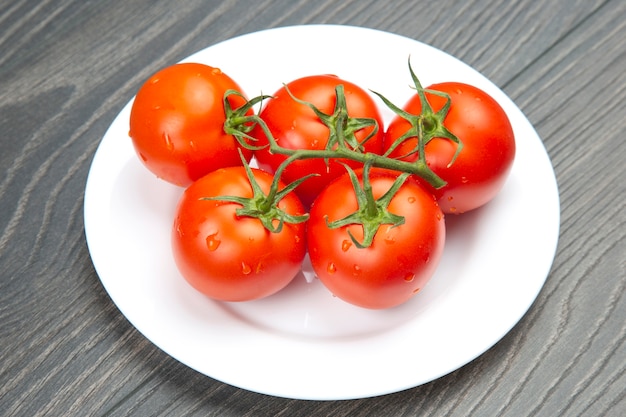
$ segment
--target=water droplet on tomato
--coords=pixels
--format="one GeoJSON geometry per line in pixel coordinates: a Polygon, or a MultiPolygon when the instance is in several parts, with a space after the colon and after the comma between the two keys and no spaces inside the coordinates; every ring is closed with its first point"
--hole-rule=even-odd
{"type": "Polygon", "coordinates": [[[336,265],[334,263],[330,262],[327,266],[327,272],[330,274],[334,274],[336,271],[336,265]]]}
{"type": "Polygon", "coordinates": [[[415,288],[417,289],[413,290],[413,294],[417,294],[421,289],[422,288],[415,288]]]}
{"type": "Polygon", "coordinates": [[[241,264],[242,269],[242,273],[245,275],[247,275],[251,273],[252,271],[251,267],[247,263],[243,262],[241,264]]]}
{"type": "Polygon", "coordinates": [[[145,162],[147,162],[147,158],[143,153],[139,153],[140,158],[145,162]]]}
{"type": "Polygon", "coordinates": [[[150,84],[155,84],[159,82],[160,80],[161,79],[157,77],[153,77],[155,78],[152,78],[150,82],[152,83],[150,84]]]}
{"type": "Polygon", "coordinates": [[[359,265],[355,264],[353,267],[353,275],[356,276],[360,275],[361,273],[361,267],[359,265]]]}
{"type": "Polygon", "coordinates": [[[352,245],[352,243],[351,241],[346,239],[347,240],[343,240],[341,249],[342,249],[343,253],[344,252],[348,251],[352,245]]]}
{"type": "Polygon", "coordinates": [[[442,218],[442,214],[441,213],[437,213],[436,216],[436,218],[439,222],[442,218]]]}
{"type": "Polygon", "coordinates": [[[457,208],[455,207],[450,207],[449,211],[452,213],[455,213],[457,210],[457,208]]]}
{"type": "Polygon", "coordinates": [[[209,251],[214,251],[220,246],[221,242],[217,237],[217,233],[214,233],[207,236],[206,239],[207,249],[208,247],[209,251]]]}
{"type": "Polygon", "coordinates": [[[261,262],[259,262],[256,267],[255,270],[255,271],[257,274],[262,272],[264,269],[265,265],[261,262]]]}
{"type": "Polygon", "coordinates": [[[461,182],[464,184],[468,183],[469,179],[468,181],[467,177],[463,176],[461,178],[461,182]]]}
{"type": "Polygon", "coordinates": [[[212,72],[213,75],[221,75],[222,73],[221,69],[219,68],[213,68],[211,72],[212,72]]]}
{"type": "Polygon", "coordinates": [[[168,133],[164,133],[163,136],[167,150],[171,151],[175,148],[174,147],[173,143],[168,133]]]}
{"type": "Polygon", "coordinates": [[[193,140],[189,142],[190,148],[195,151],[197,148],[195,143],[193,140]]]}
{"type": "Polygon", "coordinates": [[[408,197],[407,201],[411,204],[413,204],[416,200],[416,198],[412,196],[408,197]]]}
{"type": "Polygon", "coordinates": [[[397,241],[395,241],[395,236],[391,235],[386,235],[384,239],[385,243],[389,244],[393,244],[397,241]]]}
{"type": "Polygon", "coordinates": [[[413,273],[409,273],[404,277],[404,281],[407,282],[412,282],[414,280],[415,276],[415,274],[413,273]]]}
{"type": "Polygon", "coordinates": [[[448,196],[447,199],[449,201],[453,201],[454,197],[452,196],[448,196]]]}

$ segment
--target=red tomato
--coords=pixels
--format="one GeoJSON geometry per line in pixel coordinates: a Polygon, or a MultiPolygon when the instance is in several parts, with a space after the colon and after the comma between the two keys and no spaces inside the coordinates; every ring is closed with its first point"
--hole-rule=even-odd
{"type": "MultiPolygon", "coordinates": [[[[130,117],[130,136],[137,154],[146,167],[161,179],[177,185],[186,186],[211,171],[221,167],[241,165],[238,142],[234,137],[224,132],[225,113],[223,99],[225,92],[230,89],[241,91],[240,87],[229,77],[216,68],[197,63],[186,63],[170,66],[156,73],[143,84],[133,102],[130,117]]],[[[234,109],[246,103],[242,97],[230,96],[228,100],[234,109]]],[[[243,150],[248,161],[251,157],[251,151],[243,150]]]]}
{"type": "MultiPolygon", "coordinates": [[[[326,224],[343,218],[357,210],[358,205],[353,186],[347,174],[332,182],[312,204],[307,227],[307,238],[309,254],[314,271],[323,284],[336,296],[354,305],[372,309],[389,308],[404,303],[425,286],[435,272],[444,248],[445,234],[445,223],[442,212],[431,194],[410,177],[400,188],[388,204],[388,212],[405,217],[405,223],[394,227],[389,224],[382,224],[375,235],[371,246],[361,249],[352,241],[348,231],[361,243],[363,236],[363,226],[354,224],[331,229],[326,224]]],[[[389,190],[397,175],[388,171],[374,169],[369,173],[374,198],[378,198],[389,190]]]]}
{"type": "MultiPolygon", "coordinates": [[[[218,200],[203,200],[202,197],[239,196],[248,198],[253,195],[252,188],[243,167],[229,167],[214,171],[193,183],[184,193],[178,205],[172,232],[172,245],[175,262],[184,278],[197,290],[214,299],[226,301],[246,301],[268,296],[285,287],[299,271],[305,254],[305,223],[296,224],[284,223],[281,231],[276,233],[269,232],[257,218],[237,216],[236,211],[242,205],[218,200]]],[[[279,208],[292,215],[301,215],[306,212],[295,194],[289,193],[278,204],[279,208]]],[[[253,169],[254,177],[265,194],[269,191],[273,176],[265,172],[253,169]]]]}
{"type": "MultiPolygon", "coordinates": [[[[447,82],[430,86],[426,89],[441,91],[448,94],[451,100],[451,107],[443,122],[444,126],[460,140],[463,146],[453,163],[450,165],[458,145],[447,139],[434,138],[425,146],[425,156],[428,166],[448,184],[442,188],[432,191],[438,199],[439,205],[445,213],[463,213],[482,206],[494,198],[503,185],[510,171],[515,155],[515,140],[513,130],[506,113],[494,99],[483,91],[473,86],[456,82],[447,82]]],[[[405,133],[409,128],[409,122],[397,115],[388,126],[385,136],[385,149],[389,149],[394,141],[405,133]]],[[[402,108],[409,113],[417,115],[423,111],[419,97],[416,93],[402,108]]],[[[406,141],[389,155],[395,157],[405,155],[415,148],[417,139],[413,138],[406,141]]],[[[435,113],[444,106],[446,99],[440,96],[426,92],[426,96],[435,113]]],[[[415,161],[417,153],[402,159],[415,161]]]]}
{"type": "MultiPolygon", "coordinates": [[[[328,143],[330,132],[329,128],[322,122],[311,108],[294,100],[283,86],[266,103],[260,114],[273,136],[281,147],[289,149],[307,149],[318,150],[325,149],[328,143]]],[[[317,75],[301,78],[291,82],[286,86],[296,98],[310,103],[326,114],[333,114],[336,102],[335,88],[340,84],[344,86],[348,115],[352,118],[372,118],[378,123],[378,132],[364,144],[364,152],[381,153],[384,133],[382,118],[375,102],[367,92],[358,86],[333,75],[317,75]]],[[[308,174],[316,173],[320,176],[308,179],[295,190],[305,206],[309,206],[322,189],[333,179],[345,173],[345,168],[334,160],[327,162],[322,159],[317,158],[295,161],[286,168],[282,175],[284,182],[289,183],[308,174]]],[[[268,147],[254,153],[260,167],[273,173],[287,157],[283,155],[270,153],[268,147]]],[[[267,144],[268,140],[258,125],[250,134],[259,140],[260,145],[267,144]]],[[[354,135],[360,143],[374,130],[370,127],[359,130],[354,135]]],[[[353,167],[358,167],[359,163],[343,160],[353,167]]]]}

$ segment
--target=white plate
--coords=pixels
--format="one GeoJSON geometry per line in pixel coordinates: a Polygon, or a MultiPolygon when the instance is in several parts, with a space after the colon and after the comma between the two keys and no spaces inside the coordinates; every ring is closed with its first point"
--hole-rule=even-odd
{"type": "MultiPolygon", "coordinates": [[[[284,83],[305,75],[332,73],[366,88],[383,93],[394,102],[402,105],[412,93],[407,57],[424,85],[447,80],[469,82],[487,91],[504,107],[512,122],[517,140],[517,155],[510,177],[498,197],[480,210],[447,220],[447,242],[441,265],[430,283],[413,300],[393,310],[371,311],[353,307],[333,297],[317,280],[309,284],[302,275],[281,293],[260,301],[245,303],[222,303],[209,300],[189,287],[177,271],[170,253],[170,230],[176,203],[183,190],[158,180],[142,166],[135,155],[128,135],[129,102],[111,125],[96,152],[86,185],[84,213],[87,242],[97,273],[115,304],[136,328],[163,351],[201,373],[234,386],[261,393],[289,398],[327,400],[360,398],[395,392],[423,384],[458,369],[490,348],[518,322],[536,298],[550,270],[559,234],[559,202],[555,176],[543,144],[526,117],[503,92],[471,67],[440,51],[409,38],[365,28],[314,25],[279,28],[241,36],[204,49],[185,60],[215,65],[235,79],[249,96],[273,92],[284,83]]],[[[383,109],[385,120],[390,121],[391,112],[383,109]]]]}

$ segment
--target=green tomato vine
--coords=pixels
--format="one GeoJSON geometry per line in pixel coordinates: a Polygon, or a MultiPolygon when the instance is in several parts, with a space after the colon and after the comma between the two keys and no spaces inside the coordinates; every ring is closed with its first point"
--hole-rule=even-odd
{"type": "Polygon", "coordinates": [[[253,107],[272,97],[263,95],[253,98],[235,110],[230,106],[229,96],[245,97],[238,91],[228,89],[223,98],[226,121],[224,125],[225,133],[233,135],[241,146],[254,151],[263,148],[255,143],[259,141],[249,134],[257,124],[262,130],[269,141],[269,152],[288,156],[277,169],[269,192],[265,195],[256,182],[250,167],[242,156],[242,160],[253,190],[253,196],[249,198],[226,196],[212,197],[208,199],[233,202],[242,205],[236,211],[237,216],[257,217],[270,232],[279,233],[285,223],[300,223],[308,220],[308,214],[297,216],[289,215],[278,208],[278,202],[299,185],[315,174],[310,174],[280,189],[281,174],[288,165],[297,160],[316,158],[323,159],[327,162],[332,159],[352,160],[363,164],[362,186],[353,170],[344,164],[352,183],[358,204],[358,210],[344,218],[327,224],[329,228],[337,228],[352,224],[362,225],[364,232],[363,241],[359,242],[348,232],[350,237],[357,247],[365,248],[370,246],[377,231],[383,223],[398,226],[404,223],[404,218],[389,212],[387,208],[392,198],[411,174],[423,179],[436,189],[445,186],[446,182],[428,167],[425,156],[425,145],[434,138],[445,138],[457,144],[457,150],[450,163],[454,162],[462,147],[461,141],[444,126],[443,122],[450,109],[451,99],[447,94],[436,91],[423,89],[409,62],[409,68],[416,92],[420,98],[422,110],[420,114],[410,114],[394,104],[382,95],[372,90],[393,112],[409,122],[410,128],[404,135],[397,139],[383,155],[365,152],[363,146],[380,128],[376,120],[367,118],[353,118],[349,116],[343,85],[338,85],[335,90],[336,97],[335,106],[332,113],[328,114],[322,112],[312,104],[296,97],[285,87],[293,100],[309,107],[328,128],[330,133],[326,147],[320,150],[298,149],[289,149],[280,146],[261,117],[250,112],[253,107]],[[400,173],[388,191],[378,199],[374,198],[369,181],[369,172],[372,167],[389,169],[400,173]],[[418,139],[414,149],[400,158],[416,153],[418,157],[413,163],[388,156],[405,141],[414,138],[418,139]],[[447,98],[445,105],[437,113],[433,110],[426,97],[426,92],[447,98]],[[355,133],[371,126],[372,130],[366,138],[359,142],[355,133]]]}

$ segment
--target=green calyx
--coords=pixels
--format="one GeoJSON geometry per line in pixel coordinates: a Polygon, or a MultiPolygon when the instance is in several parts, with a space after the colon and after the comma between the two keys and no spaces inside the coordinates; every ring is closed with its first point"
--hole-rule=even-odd
{"type": "Polygon", "coordinates": [[[279,190],[280,175],[275,175],[270,188],[269,192],[265,194],[254,177],[252,170],[240,151],[240,154],[246,174],[252,188],[253,195],[250,198],[237,196],[228,196],[204,197],[203,200],[212,200],[236,203],[242,206],[235,211],[237,216],[257,218],[267,230],[273,233],[280,233],[285,223],[295,224],[305,222],[309,217],[308,213],[303,215],[292,215],[277,207],[280,201],[300,184],[312,175],[303,177],[279,190]]]}
{"type": "Polygon", "coordinates": [[[363,153],[364,151],[363,145],[378,132],[379,128],[377,120],[369,118],[355,118],[349,117],[344,90],[344,86],[340,84],[335,89],[336,99],[334,108],[332,114],[326,114],[322,112],[315,106],[311,103],[299,99],[292,94],[287,85],[284,86],[287,92],[293,100],[308,107],[313,111],[323,124],[327,126],[330,132],[328,140],[325,148],[328,152],[337,149],[347,149],[358,152],[363,153]],[[372,130],[363,141],[359,142],[356,136],[356,132],[373,126],[372,130]]]}
{"type": "Polygon", "coordinates": [[[263,146],[257,146],[253,144],[259,140],[249,134],[258,123],[264,124],[258,115],[248,113],[255,105],[271,97],[264,95],[258,96],[248,100],[238,91],[230,89],[225,92],[223,99],[223,106],[225,114],[225,121],[223,127],[224,132],[235,137],[239,144],[243,147],[252,150],[258,150],[263,148],[263,146]],[[245,104],[235,109],[233,109],[228,98],[231,96],[236,96],[245,100],[245,104]]]}
{"type": "Polygon", "coordinates": [[[409,59],[409,68],[416,92],[420,100],[422,110],[420,114],[416,115],[407,112],[392,103],[382,95],[373,91],[392,111],[409,122],[410,127],[405,134],[395,140],[386,152],[384,156],[388,156],[404,142],[409,139],[413,138],[417,138],[417,145],[409,152],[398,157],[403,158],[418,153],[418,158],[417,163],[421,163],[426,164],[425,155],[425,145],[435,138],[445,138],[457,144],[456,151],[448,165],[448,167],[452,165],[462,149],[463,145],[459,138],[446,128],[443,123],[450,109],[451,104],[451,100],[448,94],[434,90],[425,90],[418,79],[413,70],[409,59]],[[439,111],[435,112],[426,97],[426,91],[430,94],[437,95],[446,99],[446,103],[439,111]]]}
{"type": "Polygon", "coordinates": [[[371,185],[369,178],[370,164],[369,163],[364,166],[361,185],[356,174],[349,166],[345,165],[347,171],[349,176],[357,199],[358,209],[346,217],[330,222],[327,221],[327,225],[330,229],[334,229],[350,225],[361,225],[363,229],[363,239],[360,243],[349,230],[347,232],[355,246],[362,249],[370,247],[377,232],[383,224],[388,224],[394,227],[402,225],[405,221],[404,217],[392,213],[387,209],[394,195],[395,196],[410,174],[406,173],[401,174],[393,183],[389,190],[382,196],[377,199],[374,198],[371,185]]]}

